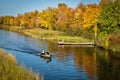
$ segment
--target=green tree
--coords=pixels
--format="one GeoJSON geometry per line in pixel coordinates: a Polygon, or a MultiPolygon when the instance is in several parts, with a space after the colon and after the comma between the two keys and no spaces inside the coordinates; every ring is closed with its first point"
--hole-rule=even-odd
{"type": "Polygon", "coordinates": [[[101,33],[99,33],[103,35],[106,37],[105,44],[107,48],[109,45],[109,38],[111,34],[112,34],[116,27],[117,29],[120,25],[120,14],[119,16],[120,12],[120,1],[118,0],[114,1],[116,2],[110,2],[106,4],[102,4],[102,9],[101,14],[99,20],[99,25],[100,23],[99,28],[101,33]]]}

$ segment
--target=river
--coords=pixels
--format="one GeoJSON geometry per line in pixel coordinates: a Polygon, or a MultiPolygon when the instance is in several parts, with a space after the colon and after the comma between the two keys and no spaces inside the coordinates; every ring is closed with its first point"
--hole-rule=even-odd
{"type": "Polygon", "coordinates": [[[23,65],[27,67],[27,68],[39,73],[39,75],[45,76],[44,77],[44,79],[47,80],[120,80],[120,58],[114,55],[115,54],[111,52],[106,50],[100,49],[96,47],[88,46],[59,46],[53,41],[42,40],[25,36],[21,35],[17,33],[0,30],[0,48],[4,49],[7,52],[14,55],[19,65],[23,65]],[[43,50],[50,52],[53,56],[52,55],[51,59],[44,59],[36,55],[37,54],[43,50]]]}

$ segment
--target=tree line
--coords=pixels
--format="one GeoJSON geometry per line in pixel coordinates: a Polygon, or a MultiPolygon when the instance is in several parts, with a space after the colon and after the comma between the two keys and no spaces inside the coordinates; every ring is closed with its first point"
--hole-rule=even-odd
{"type": "MultiPolygon", "coordinates": [[[[22,14],[18,14],[18,16],[17,17],[11,16],[1,16],[0,19],[0,24],[2,24],[14,26],[24,26],[22,27],[26,29],[37,28],[42,28],[46,29],[51,30],[63,31],[71,35],[75,35],[82,36],[88,33],[88,31],[91,36],[93,32],[93,31],[98,32],[100,35],[105,36],[109,39],[110,34],[112,34],[115,30],[116,29],[120,29],[120,0],[100,0],[102,1],[98,4],[90,4],[86,5],[82,3],[79,4],[75,9],[67,6],[67,4],[63,3],[59,3],[57,8],[53,8],[49,7],[47,9],[43,10],[40,12],[36,10],[31,12],[29,12],[22,14]]],[[[107,44],[107,40],[106,38],[106,42],[107,44]]],[[[88,34],[87,36],[89,36],[88,34]]]]}
{"type": "Polygon", "coordinates": [[[18,14],[18,16],[17,17],[11,16],[1,16],[0,19],[0,24],[2,24],[14,26],[23,26],[23,28],[27,28],[27,29],[31,28],[35,28],[35,27],[47,29],[51,30],[55,30],[67,32],[74,32],[70,34],[73,34],[78,35],[78,33],[79,33],[85,29],[86,28],[88,28],[92,26],[96,23],[96,19],[97,19],[100,13],[100,5],[94,4],[85,5],[81,3],[77,6],[78,7],[74,9],[69,7],[64,3],[59,3],[57,8],[53,8],[49,7],[47,9],[43,10],[40,12],[37,11],[37,10],[30,12],[29,12],[22,14],[18,14]]]}

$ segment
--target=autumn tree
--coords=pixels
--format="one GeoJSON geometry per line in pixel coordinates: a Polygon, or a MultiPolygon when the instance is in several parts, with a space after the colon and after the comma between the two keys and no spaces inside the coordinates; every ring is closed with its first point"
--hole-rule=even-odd
{"type": "Polygon", "coordinates": [[[39,28],[41,27],[41,22],[42,20],[40,11],[39,13],[38,11],[37,16],[35,19],[35,26],[39,28]]]}
{"type": "Polygon", "coordinates": [[[84,19],[83,16],[86,10],[86,6],[84,4],[80,3],[76,9],[75,11],[75,15],[74,20],[77,25],[78,23],[77,27],[78,26],[82,28],[83,27],[83,23],[84,19]]]}
{"type": "Polygon", "coordinates": [[[55,28],[56,14],[56,8],[52,8],[51,7],[47,8],[47,9],[42,11],[41,14],[41,26],[45,26],[43,27],[50,30],[55,28]]]}
{"type": "Polygon", "coordinates": [[[3,24],[3,18],[5,17],[1,16],[0,19],[0,24],[3,24]]]}
{"type": "Polygon", "coordinates": [[[82,27],[86,28],[84,29],[92,27],[97,23],[99,15],[100,15],[100,6],[99,6],[95,4],[91,4],[89,5],[88,5],[86,10],[84,14],[84,26],[82,27]]]}
{"type": "Polygon", "coordinates": [[[14,20],[15,22],[14,17],[11,17],[10,21],[10,25],[15,25],[14,20]]]}
{"type": "Polygon", "coordinates": [[[83,24],[84,18],[83,17],[84,13],[86,10],[86,6],[84,4],[80,3],[74,11],[74,13],[72,13],[72,18],[73,18],[72,22],[71,27],[73,31],[74,35],[81,35],[81,32],[83,32],[83,24]]]}
{"type": "Polygon", "coordinates": [[[10,25],[10,20],[12,16],[5,16],[3,19],[3,24],[8,25],[10,25]]]}
{"type": "Polygon", "coordinates": [[[20,24],[20,20],[19,22],[18,17],[14,17],[14,24],[15,26],[19,26],[20,24]]]}
{"type": "Polygon", "coordinates": [[[91,4],[87,5],[87,8],[83,16],[84,16],[84,27],[83,25],[84,29],[88,29],[93,28],[93,29],[95,33],[95,43],[96,41],[97,35],[97,31],[98,29],[97,28],[98,18],[100,14],[100,10],[101,12],[100,7],[101,6],[94,4],[91,4]]]}
{"type": "Polygon", "coordinates": [[[69,27],[72,22],[74,17],[73,16],[73,12],[74,10],[73,9],[68,7],[65,3],[59,3],[58,6],[58,11],[56,24],[57,26],[57,30],[66,31],[69,27]]]}

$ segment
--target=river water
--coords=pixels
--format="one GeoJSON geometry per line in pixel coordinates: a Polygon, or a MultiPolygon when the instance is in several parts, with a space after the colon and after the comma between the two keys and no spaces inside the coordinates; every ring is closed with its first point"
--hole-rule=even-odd
{"type": "MultiPolygon", "coordinates": [[[[113,53],[109,51],[105,50],[90,46],[59,46],[53,41],[42,40],[21,35],[13,32],[9,32],[2,30],[0,30],[0,48],[4,49],[7,52],[14,55],[19,65],[25,65],[28,69],[32,69],[34,71],[40,73],[38,74],[44,76],[44,79],[47,80],[120,80],[120,58],[118,57],[113,53]],[[36,55],[37,54],[41,52],[42,50],[49,51],[53,56],[50,58],[52,59],[44,59],[36,55]]],[[[118,54],[120,53],[115,53],[118,54]]]]}

